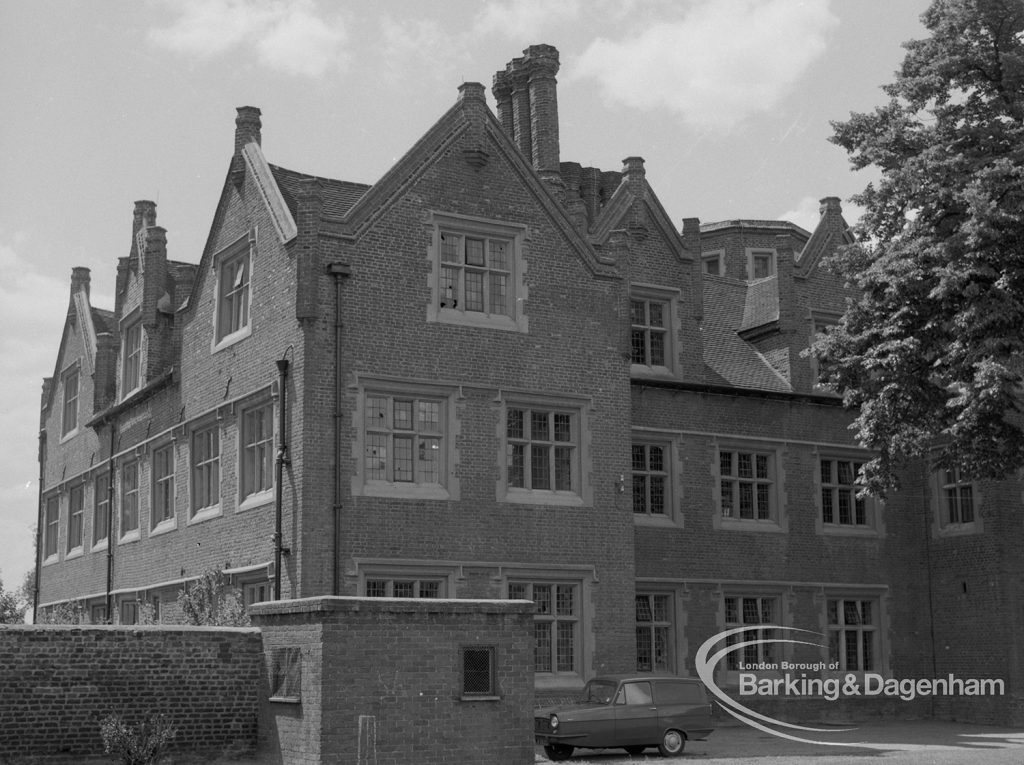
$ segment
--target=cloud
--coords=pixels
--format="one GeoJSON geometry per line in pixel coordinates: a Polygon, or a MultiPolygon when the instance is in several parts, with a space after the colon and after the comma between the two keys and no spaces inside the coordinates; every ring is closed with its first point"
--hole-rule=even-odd
{"type": "MultiPolygon", "coordinates": [[[[382,71],[387,72],[392,78],[407,77],[410,69],[419,70],[425,51],[430,51],[433,64],[425,73],[440,76],[442,70],[449,68],[446,56],[437,57],[435,52],[444,51],[450,55],[452,49],[449,44],[451,33],[434,19],[416,19],[402,18],[401,20],[388,16],[381,18],[381,30],[383,37],[382,55],[380,56],[382,71]]],[[[465,51],[465,46],[455,46],[459,49],[465,51]]]]}
{"type": "Polygon", "coordinates": [[[552,26],[578,19],[580,15],[582,6],[581,0],[516,0],[512,2],[489,2],[479,11],[473,23],[474,32],[478,34],[500,33],[511,39],[531,41],[537,43],[549,43],[553,41],[539,38],[549,33],[552,26]]]}
{"type": "Polygon", "coordinates": [[[148,37],[155,44],[177,53],[207,58],[234,53],[239,49],[252,48],[262,66],[288,74],[317,78],[330,70],[344,69],[349,56],[345,46],[348,40],[348,29],[341,17],[326,18],[312,0],[187,0],[167,5],[178,11],[179,17],[168,27],[151,30],[148,37]]]}
{"type": "Polygon", "coordinates": [[[19,255],[15,249],[23,240],[22,236],[3,233],[4,241],[0,241],[0,272],[6,276],[0,282],[0,355],[5,361],[0,378],[5,394],[0,405],[0,430],[5,436],[0,442],[0,464],[4,465],[0,482],[0,538],[11,541],[0,553],[0,566],[10,588],[20,585],[22,573],[33,565],[31,530],[36,524],[38,466],[37,449],[42,378],[52,375],[69,299],[70,279],[66,282],[34,272],[30,259],[19,255]]]}
{"type": "Polygon", "coordinates": [[[810,65],[825,52],[827,34],[839,21],[828,8],[828,0],[701,0],[686,6],[681,19],[649,21],[643,32],[618,41],[600,38],[591,43],[566,74],[571,79],[596,78],[607,101],[645,110],[664,108],[677,112],[687,124],[695,127],[720,129],[736,125],[749,115],[772,109],[790,92],[810,65]]]}

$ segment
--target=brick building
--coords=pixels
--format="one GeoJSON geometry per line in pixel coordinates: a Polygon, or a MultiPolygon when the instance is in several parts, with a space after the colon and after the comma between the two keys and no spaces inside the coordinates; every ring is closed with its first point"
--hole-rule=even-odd
{"type": "Polygon", "coordinates": [[[534,45],[494,76],[495,116],[477,82],[461,85],[455,105],[373,186],[317,177],[272,165],[262,152],[260,110],[238,109],[234,151],[205,249],[197,265],[169,260],[153,203],[136,202],[129,255],[119,260],[114,313],[90,306],[88,270],[74,269],[68,318],[54,374],[43,386],[39,598],[43,610],[75,601],[92,621],[135,621],[141,603],[176,622],[176,591],[208,569],[222,570],[254,601],[330,594],[433,598],[527,598],[535,601],[535,682],[540,693],[570,691],[597,672],[638,669],[692,673],[694,651],[710,636],[728,628],[778,624],[820,631],[829,648],[754,646],[723,664],[723,681],[734,682],[738,661],[831,660],[847,671],[914,677],[949,671],[1005,677],[1016,694],[1021,651],[1019,486],[974,486],[953,475],[908,474],[907,490],[884,503],[856,498],[855,472],[867,455],[855,446],[839,399],[816,386],[813,364],[801,351],[842,313],[847,293],[821,260],[850,238],[837,198],[825,198],[813,233],[783,221],[671,222],[635,156],[612,172],[560,160],[554,48],[534,45]]]}

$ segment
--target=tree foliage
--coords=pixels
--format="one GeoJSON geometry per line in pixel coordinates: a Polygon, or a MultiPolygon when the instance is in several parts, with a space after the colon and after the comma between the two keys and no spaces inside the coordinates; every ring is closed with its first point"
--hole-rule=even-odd
{"type": "Polygon", "coordinates": [[[17,624],[24,623],[24,617],[27,606],[18,592],[4,589],[2,581],[0,581],[0,624],[17,624]]]}
{"type": "Polygon", "coordinates": [[[178,602],[187,622],[194,625],[221,626],[249,626],[250,622],[245,610],[240,590],[229,586],[222,572],[215,570],[206,572],[197,580],[186,585],[179,593],[178,602]]]}
{"type": "Polygon", "coordinates": [[[921,18],[931,37],[905,43],[906,55],[893,83],[883,88],[890,101],[867,114],[853,113],[846,122],[835,122],[832,141],[847,150],[854,169],[876,167],[881,177],[852,200],[867,209],[858,226],[858,243],[840,249],[829,264],[863,295],[849,306],[842,322],[814,346],[824,381],[843,395],[845,403],[860,410],[855,423],[861,443],[879,453],[864,469],[868,490],[879,493],[896,486],[895,471],[909,460],[931,455],[938,467],[959,467],[968,477],[1002,478],[1024,463],[1024,438],[1020,415],[1024,329],[1024,3],[1020,0],[936,0],[921,18]]]}

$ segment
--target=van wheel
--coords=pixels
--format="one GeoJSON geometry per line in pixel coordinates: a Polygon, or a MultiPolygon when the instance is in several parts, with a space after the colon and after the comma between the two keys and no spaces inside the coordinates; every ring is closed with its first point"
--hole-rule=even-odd
{"type": "Polygon", "coordinates": [[[574,750],[574,746],[563,744],[550,744],[544,746],[544,751],[549,760],[554,761],[562,761],[570,758],[574,750]]]}
{"type": "Polygon", "coordinates": [[[685,735],[678,730],[670,729],[665,733],[661,742],[658,747],[659,751],[662,756],[675,756],[681,754],[684,750],[686,739],[685,735]]]}

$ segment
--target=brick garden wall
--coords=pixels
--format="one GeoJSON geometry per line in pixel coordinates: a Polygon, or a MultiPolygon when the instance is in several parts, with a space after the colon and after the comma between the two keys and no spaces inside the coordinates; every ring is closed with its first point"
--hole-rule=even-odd
{"type": "Polygon", "coordinates": [[[257,740],[258,703],[263,654],[258,630],[193,627],[5,626],[0,627],[0,764],[29,756],[50,762],[79,762],[85,757],[103,753],[99,722],[108,714],[121,713],[128,722],[135,722],[153,713],[165,713],[178,731],[173,746],[193,751],[255,748],[257,740]]]}
{"type": "Polygon", "coordinates": [[[285,702],[279,690],[264,706],[263,728],[264,748],[279,753],[284,765],[323,763],[391,765],[488,762],[494,765],[520,765],[533,762],[533,603],[520,601],[433,600],[326,597],[254,605],[251,616],[263,633],[271,690],[274,694],[274,658],[283,649],[299,649],[298,692],[285,702]],[[495,695],[470,699],[462,694],[462,651],[463,646],[493,646],[495,695]]]}

